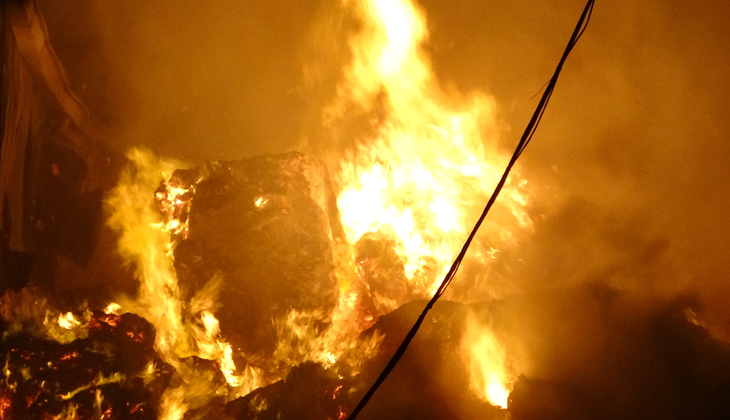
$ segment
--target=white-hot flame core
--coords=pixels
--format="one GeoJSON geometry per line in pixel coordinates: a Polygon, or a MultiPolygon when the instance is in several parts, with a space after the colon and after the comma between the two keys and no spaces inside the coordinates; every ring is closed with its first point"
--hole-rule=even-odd
{"type": "Polygon", "coordinates": [[[121,307],[118,303],[112,302],[104,309],[104,313],[108,314],[112,314],[119,315],[120,313],[121,307]]]}

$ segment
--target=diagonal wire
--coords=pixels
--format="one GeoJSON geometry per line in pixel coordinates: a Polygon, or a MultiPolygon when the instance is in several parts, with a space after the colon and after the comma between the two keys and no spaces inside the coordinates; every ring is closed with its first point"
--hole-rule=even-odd
{"type": "Polygon", "coordinates": [[[354,420],[365,406],[399,361],[403,355],[422,324],[427,314],[432,308],[438,299],[442,296],[453,279],[467,251],[477,232],[502,189],[513,166],[531,140],[541,120],[554,89],[563,66],[568,56],[586,29],[591,17],[595,0],[588,0],[584,9],[551,79],[550,79],[538,105],[529,122],[501,178],[474,227],[441,284],[420,315],[417,320],[377,379],[348,417],[347,420],[354,420]]]}

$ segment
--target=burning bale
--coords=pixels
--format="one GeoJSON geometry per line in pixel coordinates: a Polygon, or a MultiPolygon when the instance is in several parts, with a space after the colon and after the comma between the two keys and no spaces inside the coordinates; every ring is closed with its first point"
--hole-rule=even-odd
{"type": "MultiPolygon", "coordinates": [[[[427,318],[421,331],[413,341],[404,359],[374,397],[366,410],[360,415],[365,419],[398,419],[409,418],[432,419],[456,418],[467,419],[501,419],[506,417],[507,412],[480,399],[469,389],[469,374],[462,361],[460,348],[469,306],[454,302],[443,302],[438,304],[427,318]]],[[[415,301],[379,318],[373,327],[363,332],[363,338],[375,334],[382,334],[384,338],[376,355],[356,368],[335,365],[334,369],[324,369],[319,365],[307,363],[293,369],[285,379],[227,404],[227,411],[233,418],[241,420],[264,419],[344,419],[375,380],[419,314],[425,302],[415,301]]]]}
{"type": "Polygon", "coordinates": [[[292,152],[286,154],[265,156],[237,161],[215,163],[210,166],[210,173],[198,184],[190,214],[190,235],[175,248],[175,264],[180,286],[192,293],[216,275],[223,275],[219,317],[222,331],[232,344],[248,353],[272,353],[276,344],[276,332],[271,319],[283,317],[290,309],[307,310],[334,308],[338,289],[334,275],[333,246],[343,235],[335,200],[324,164],[313,158],[292,152]]]}

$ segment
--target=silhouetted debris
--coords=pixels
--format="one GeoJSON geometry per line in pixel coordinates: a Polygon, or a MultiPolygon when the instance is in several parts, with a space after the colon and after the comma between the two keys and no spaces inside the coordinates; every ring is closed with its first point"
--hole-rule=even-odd
{"type": "MultiPolygon", "coordinates": [[[[618,294],[608,303],[589,293],[582,305],[613,333],[611,345],[604,348],[588,371],[572,376],[562,371],[542,378],[518,377],[510,396],[507,411],[478,399],[469,387],[469,375],[458,352],[467,313],[471,312],[492,324],[496,332],[513,327],[511,317],[520,314],[522,305],[533,305],[535,296],[514,296],[506,300],[467,305],[444,301],[436,305],[401,361],[361,413],[359,419],[504,419],[510,417],[514,420],[663,419],[730,419],[730,348],[725,344],[712,339],[704,328],[687,321],[679,304],[668,305],[665,309],[648,311],[646,316],[614,317],[616,305],[634,305],[618,294]]],[[[226,405],[227,412],[233,419],[333,419],[345,417],[375,380],[426,303],[417,300],[381,317],[365,336],[377,330],[386,335],[377,355],[365,363],[357,376],[339,375],[318,365],[306,364],[294,369],[287,379],[257,390],[226,405]]],[[[559,307],[575,301],[573,292],[551,292],[542,295],[559,307]]],[[[575,329],[585,314],[573,304],[574,318],[565,320],[564,328],[575,329]]],[[[588,346],[597,338],[586,334],[582,338],[588,346]]],[[[542,367],[542,371],[550,372],[549,367],[542,367]]]]}
{"type": "Polygon", "coordinates": [[[373,308],[371,312],[374,317],[389,313],[405,303],[412,301],[414,297],[411,293],[408,286],[403,263],[395,251],[395,244],[393,240],[377,233],[367,233],[360,238],[356,244],[355,249],[356,253],[355,257],[361,279],[366,284],[369,295],[363,295],[365,300],[372,302],[373,308]]]}
{"type": "Polygon", "coordinates": [[[255,391],[248,395],[227,404],[226,411],[230,416],[238,420],[245,420],[312,419],[344,419],[341,405],[343,401],[341,390],[345,381],[338,379],[326,371],[319,365],[311,362],[307,362],[294,368],[285,379],[255,391]]]}

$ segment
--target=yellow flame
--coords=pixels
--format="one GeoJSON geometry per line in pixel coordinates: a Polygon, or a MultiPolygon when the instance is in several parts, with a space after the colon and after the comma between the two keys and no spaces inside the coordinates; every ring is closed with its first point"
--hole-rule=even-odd
{"type": "MultiPolygon", "coordinates": [[[[343,116],[348,103],[354,103],[369,111],[384,93],[386,117],[380,123],[376,136],[366,144],[360,144],[342,163],[336,178],[341,190],[337,200],[348,241],[354,244],[367,232],[380,232],[395,238],[396,251],[402,260],[412,294],[419,296],[430,295],[448,268],[486,199],[498,182],[508,158],[496,146],[495,100],[480,93],[467,98],[454,98],[444,94],[433,76],[430,63],[421,46],[428,36],[423,13],[409,0],[363,0],[353,6],[362,21],[362,32],[349,41],[353,60],[339,89],[339,98],[326,112],[332,118],[343,116]]],[[[509,209],[511,219],[489,220],[483,228],[490,241],[510,239],[509,229],[529,226],[531,222],[525,210],[528,199],[526,184],[516,170],[499,202],[509,209]]]]}
{"type": "MultiPolygon", "coordinates": [[[[127,155],[135,167],[123,174],[117,187],[106,203],[112,212],[108,223],[120,232],[119,253],[136,269],[135,274],[140,282],[137,302],[125,302],[124,309],[138,313],[154,325],[157,333],[155,347],[165,361],[177,369],[183,380],[181,386],[168,389],[163,396],[160,418],[167,420],[181,418],[193,402],[213,396],[206,376],[184,366],[181,360],[193,356],[217,361],[229,385],[238,388],[238,393],[246,393],[264,384],[262,375],[252,367],[245,367],[243,375],[236,375],[230,345],[221,339],[217,320],[209,310],[212,306],[220,279],[214,279],[186,306],[190,309],[186,312],[180,297],[173,261],[171,234],[178,233],[179,225],[163,223],[159,213],[153,205],[152,193],[163,179],[167,181],[175,168],[172,163],[156,159],[151,153],[133,149],[127,155]],[[188,321],[188,319],[198,319],[203,327],[188,321]]],[[[174,201],[176,196],[188,191],[168,187],[168,194],[174,201]]],[[[107,311],[118,311],[122,307],[117,304],[108,306],[107,311]]]]}
{"type": "Polygon", "coordinates": [[[64,344],[69,343],[80,338],[86,338],[88,335],[87,325],[92,313],[87,309],[83,314],[83,318],[79,318],[71,312],[64,313],[60,313],[46,307],[43,323],[42,335],[47,338],[52,339],[64,344]]]}
{"type": "Polygon", "coordinates": [[[72,312],[66,312],[68,313],[59,315],[58,320],[58,325],[63,328],[69,330],[82,324],[74,316],[72,312]]]}
{"type": "Polygon", "coordinates": [[[508,399],[515,377],[510,373],[505,349],[501,346],[494,333],[488,326],[481,325],[473,315],[467,317],[465,330],[461,345],[462,352],[466,360],[470,375],[470,388],[477,396],[495,406],[506,408],[508,399]]]}
{"type": "Polygon", "coordinates": [[[345,364],[356,372],[360,363],[375,355],[383,336],[376,332],[372,337],[365,339],[359,339],[360,329],[344,322],[344,318],[340,317],[341,311],[337,310],[330,316],[317,311],[307,312],[293,310],[283,319],[278,319],[276,323],[279,340],[274,356],[275,360],[282,370],[307,361],[319,363],[326,369],[333,367],[336,363],[341,362],[345,364]],[[325,321],[331,322],[330,326],[322,330],[316,328],[325,321]]]}
{"type": "Polygon", "coordinates": [[[151,202],[151,191],[155,190],[161,179],[168,179],[175,167],[170,163],[157,160],[150,154],[133,148],[127,155],[136,167],[136,171],[129,170],[122,174],[119,184],[108,201],[109,208],[113,211],[109,219],[109,224],[121,232],[118,244],[120,254],[131,264],[135,266],[135,275],[140,281],[139,296],[135,310],[153,324],[157,330],[156,347],[166,358],[186,357],[193,354],[193,349],[184,335],[185,330],[182,319],[181,304],[172,259],[167,256],[165,251],[170,240],[170,234],[164,229],[160,229],[160,217],[151,202]]]}

